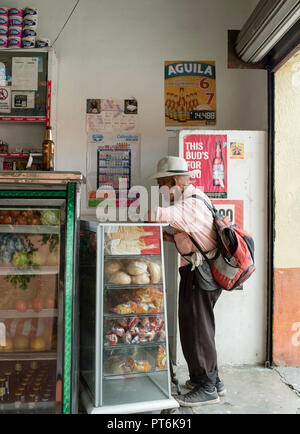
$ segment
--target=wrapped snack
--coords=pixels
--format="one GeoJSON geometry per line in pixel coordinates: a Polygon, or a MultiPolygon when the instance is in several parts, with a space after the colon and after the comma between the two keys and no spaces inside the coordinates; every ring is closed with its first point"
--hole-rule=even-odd
{"type": "Polygon", "coordinates": [[[129,261],[128,266],[127,264],[126,270],[130,275],[135,276],[141,275],[146,273],[147,275],[147,262],[146,262],[142,260],[131,260],[133,261],[129,261]]]}
{"type": "Polygon", "coordinates": [[[150,321],[148,317],[144,318],[143,318],[141,322],[143,329],[146,329],[144,330],[149,331],[151,328],[150,321]]]}
{"type": "Polygon", "coordinates": [[[139,334],[135,334],[132,338],[131,344],[134,345],[132,344],[136,344],[140,343],[141,340],[139,334]]]}
{"type": "Polygon", "coordinates": [[[117,324],[125,329],[127,329],[128,325],[128,319],[126,318],[120,318],[119,320],[118,318],[117,324]]]}
{"type": "Polygon", "coordinates": [[[157,312],[163,312],[163,298],[161,297],[155,297],[154,296],[153,303],[155,306],[157,310],[157,312]]]}
{"type": "Polygon", "coordinates": [[[133,317],[135,318],[130,318],[128,321],[127,325],[127,329],[131,332],[133,332],[136,328],[138,325],[140,321],[141,320],[137,317],[133,317]]]}
{"type": "Polygon", "coordinates": [[[140,335],[140,340],[142,343],[149,342],[153,341],[154,339],[156,334],[155,330],[147,330],[142,328],[141,327],[139,337],[140,335]]]}
{"type": "Polygon", "coordinates": [[[112,346],[117,344],[118,342],[118,338],[116,334],[112,333],[111,333],[107,335],[107,340],[109,345],[112,346]]]}
{"type": "Polygon", "coordinates": [[[159,264],[153,262],[149,262],[148,267],[148,271],[150,275],[151,284],[152,283],[157,283],[160,281],[161,277],[161,268],[159,264]]]}
{"type": "Polygon", "coordinates": [[[158,332],[158,336],[160,340],[165,340],[166,338],[166,333],[164,328],[162,329],[158,332]]]}
{"type": "Polygon", "coordinates": [[[132,335],[128,330],[125,334],[124,341],[126,344],[131,344],[132,340],[132,335]]]}
{"type": "Polygon", "coordinates": [[[112,333],[116,334],[119,337],[123,337],[125,335],[125,331],[123,327],[116,325],[113,327],[112,328],[112,333]]]}
{"type": "Polygon", "coordinates": [[[137,288],[135,292],[136,296],[142,296],[151,297],[151,292],[150,288],[139,288],[138,290],[137,288]]]}
{"type": "Polygon", "coordinates": [[[124,368],[125,368],[127,372],[134,372],[135,366],[135,360],[131,358],[130,360],[129,358],[125,364],[124,368]]]}
{"type": "Polygon", "coordinates": [[[151,369],[150,365],[148,361],[149,360],[142,360],[140,361],[134,360],[134,372],[149,372],[151,369]]]}
{"type": "Polygon", "coordinates": [[[139,275],[133,276],[131,278],[133,284],[142,284],[140,285],[149,284],[150,282],[150,278],[148,274],[144,273],[139,275]]]}
{"type": "Polygon", "coordinates": [[[159,370],[166,369],[167,365],[167,360],[166,351],[164,346],[160,346],[158,349],[156,361],[155,366],[155,368],[159,370]]]}
{"type": "Polygon", "coordinates": [[[116,273],[109,275],[109,283],[118,285],[120,284],[124,285],[132,283],[131,282],[131,278],[127,273],[120,271],[116,272],[116,273]]]}
{"type": "Polygon", "coordinates": [[[136,313],[137,305],[135,302],[131,301],[127,303],[120,304],[114,307],[114,311],[118,314],[127,314],[136,313]]]}
{"type": "Polygon", "coordinates": [[[141,302],[142,303],[138,303],[136,309],[136,313],[142,314],[147,313],[154,313],[156,312],[156,308],[154,304],[153,303],[149,303],[141,302]]]}
{"type": "Polygon", "coordinates": [[[105,262],[104,269],[105,274],[108,275],[113,274],[121,270],[122,268],[122,262],[116,259],[112,259],[105,262]]]}

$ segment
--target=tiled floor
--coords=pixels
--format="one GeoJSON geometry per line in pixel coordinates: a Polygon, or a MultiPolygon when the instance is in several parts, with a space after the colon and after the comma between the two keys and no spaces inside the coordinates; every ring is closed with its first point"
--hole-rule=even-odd
{"type": "MultiPolygon", "coordinates": [[[[224,381],[227,391],[226,396],[221,398],[219,403],[212,405],[190,408],[181,407],[169,412],[176,414],[296,414],[300,414],[300,397],[297,393],[296,387],[300,384],[300,368],[291,368],[290,377],[294,382],[288,386],[289,381],[288,376],[289,372],[289,368],[285,368],[284,375],[276,370],[253,366],[249,366],[233,367],[229,366],[220,368],[220,377],[224,381]]],[[[188,373],[185,366],[179,366],[174,369],[180,385],[183,385],[188,377],[188,373]]],[[[176,388],[172,383],[172,392],[175,398],[177,394],[176,388]]],[[[187,393],[189,390],[182,386],[182,393],[187,393]]]]}

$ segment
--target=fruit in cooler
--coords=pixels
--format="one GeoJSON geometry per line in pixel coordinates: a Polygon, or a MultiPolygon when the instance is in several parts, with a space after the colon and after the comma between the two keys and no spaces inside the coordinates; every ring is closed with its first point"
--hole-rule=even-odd
{"type": "Polygon", "coordinates": [[[29,348],[29,344],[30,342],[28,337],[26,336],[20,335],[22,336],[17,336],[14,338],[13,345],[15,350],[25,351],[26,350],[29,348]]]}
{"type": "Polygon", "coordinates": [[[35,351],[44,351],[46,348],[46,343],[43,337],[33,337],[30,341],[30,348],[35,351]]]}
{"type": "Polygon", "coordinates": [[[47,257],[44,253],[37,251],[31,255],[31,261],[33,265],[41,266],[45,265],[46,261],[47,261],[47,257]]]}
{"type": "Polygon", "coordinates": [[[36,312],[40,312],[43,308],[43,300],[39,297],[37,297],[32,300],[33,311],[34,310],[36,312]]]}
{"type": "Polygon", "coordinates": [[[14,306],[17,311],[22,312],[26,312],[28,308],[28,302],[27,304],[26,300],[20,299],[16,299],[14,303],[14,306]]]}
{"type": "Polygon", "coordinates": [[[59,211],[57,210],[48,210],[44,211],[41,211],[41,224],[44,225],[58,225],[59,223],[59,211]]]}
{"type": "Polygon", "coordinates": [[[12,339],[8,338],[6,338],[5,341],[5,345],[3,346],[0,345],[0,351],[12,351],[13,347],[13,343],[12,339]]]}
{"type": "Polygon", "coordinates": [[[12,257],[12,261],[11,261],[14,266],[18,268],[23,268],[29,265],[30,261],[30,257],[28,253],[24,251],[18,251],[20,252],[15,252],[12,257]]]}

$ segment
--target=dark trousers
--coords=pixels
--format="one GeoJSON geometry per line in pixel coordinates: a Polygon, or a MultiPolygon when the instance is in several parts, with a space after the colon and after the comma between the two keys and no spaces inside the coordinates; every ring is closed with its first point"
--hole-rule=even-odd
{"type": "Polygon", "coordinates": [[[198,287],[194,274],[191,270],[191,265],[180,267],[179,271],[181,276],[179,295],[179,324],[180,336],[183,353],[189,369],[190,379],[193,383],[200,384],[215,385],[218,374],[217,363],[217,356],[215,344],[215,322],[213,310],[216,302],[221,294],[222,290],[206,291],[198,287]]]}

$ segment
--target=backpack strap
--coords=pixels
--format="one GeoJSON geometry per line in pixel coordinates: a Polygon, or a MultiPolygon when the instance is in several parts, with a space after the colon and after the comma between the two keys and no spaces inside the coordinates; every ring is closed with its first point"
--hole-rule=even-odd
{"type": "MultiPolygon", "coordinates": [[[[198,195],[193,195],[190,197],[194,198],[199,199],[203,202],[204,202],[207,207],[211,212],[214,218],[217,211],[215,207],[210,205],[205,199],[198,195]]],[[[207,256],[198,243],[192,238],[190,234],[188,234],[190,239],[197,248],[202,255],[209,264],[213,263],[212,262],[207,256]]]]}
{"type": "Polygon", "coordinates": [[[195,194],[196,195],[189,196],[193,198],[199,199],[203,202],[204,202],[208,209],[212,212],[212,213],[214,217],[217,211],[216,209],[212,204],[212,206],[202,197],[195,194]]]}
{"type": "Polygon", "coordinates": [[[205,252],[201,249],[200,245],[196,242],[196,239],[195,241],[189,233],[188,235],[189,237],[193,243],[197,248],[201,254],[210,265],[212,262],[207,256],[205,252]]]}

